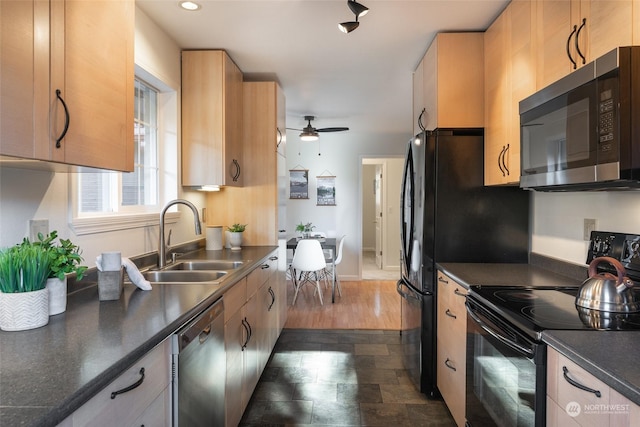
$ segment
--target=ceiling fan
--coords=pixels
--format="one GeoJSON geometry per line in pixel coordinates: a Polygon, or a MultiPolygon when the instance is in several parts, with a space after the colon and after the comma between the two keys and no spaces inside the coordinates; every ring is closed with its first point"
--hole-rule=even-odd
{"type": "Polygon", "coordinates": [[[311,121],[315,119],[315,116],[304,116],[304,119],[309,123],[302,129],[286,128],[292,130],[298,130],[302,132],[300,135],[301,140],[306,141],[316,141],[319,137],[318,133],[325,132],[334,132],[347,131],[350,129],[347,127],[336,127],[318,128],[320,129],[315,128],[311,125],[311,121]]]}

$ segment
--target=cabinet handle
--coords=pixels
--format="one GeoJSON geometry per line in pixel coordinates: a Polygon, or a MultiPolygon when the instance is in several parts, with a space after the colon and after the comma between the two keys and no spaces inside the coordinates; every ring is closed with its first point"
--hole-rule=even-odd
{"type": "Polygon", "coordinates": [[[509,176],[510,174],[509,168],[508,168],[505,160],[507,156],[508,152],[510,148],[510,144],[507,144],[503,154],[502,157],[502,164],[506,172],[506,176],[509,176]]]}
{"type": "Polygon", "coordinates": [[[271,287],[269,287],[268,290],[272,298],[272,300],[268,308],[268,311],[272,311],[271,310],[274,304],[276,299],[275,294],[271,287]]]}
{"type": "Polygon", "coordinates": [[[450,282],[442,276],[438,276],[438,281],[443,283],[447,284],[450,282]]]}
{"type": "Polygon", "coordinates": [[[242,351],[244,351],[248,344],[250,340],[252,334],[251,327],[246,317],[241,321],[241,322],[247,334],[247,337],[241,348],[242,351]]]}
{"type": "Polygon", "coordinates": [[[458,288],[457,287],[454,291],[454,295],[455,294],[459,296],[465,297],[466,299],[466,294],[465,294],[461,292],[460,292],[458,288]]]}
{"type": "Polygon", "coordinates": [[[279,148],[279,145],[282,143],[283,139],[282,133],[280,129],[278,128],[276,128],[278,136],[277,139],[277,148],[279,148]]]}
{"type": "Polygon", "coordinates": [[[70,115],[66,104],[64,100],[61,96],[61,91],[58,89],[56,89],[56,96],[60,102],[61,102],[65,112],[65,123],[64,128],[61,135],[56,139],[56,148],[61,148],[61,140],[65,137],[69,127],[70,117],[70,115]]]}
{"type": "Polygon", "coordinates": [[[498,157],[498,165],[503,177],[505,177],[505,172],[502,166],[502,159],[505,152],[506,147],[504,145],[498,157]]]}
{"type": "Polygon", "coordinates": [[[269,264],[263,264],[261,267],[261,269],[267,269],[269,268],[269,264]]]}
{"type": "MultiPolygon", "coordinates": [[[[586,57],[582,53],[579,46],[579,37],[581,30],[585,27],[586,23],[586,18],[583,18],[582,23],[578,29],[576,33],[575,40],[575,47],[578,54],[582,59],[583,66],[586,62],[586,57]]],[[[574,65],[574,69],[576,68],[574,65]]]]}
{"type": "Polygon", "coordinates": [[[569,35],[566,45],[566,52],[569,59],[573,65],[573,69],[577,69],[577,64],[575,60],[573,58],[570,51],[570,43],[572,36],[576,33],[577,29],[576,25],[573,26],[573,30],[569,35]]]}
{"type": "Polygon", "coordinates": [[[457,316],[454,314],[453,314],[448,308],[445,312],[446,315],[454,319],[457,319],[457,316]]]}
{"type": "Polygon", "coordinates": [[[235,159],[234,158],[232,162],[235,167],[236,167],[236,171],[235,174],[232,175],[232,180],[235,182],[237,182],[239,177],[241,173],[241,170],[239,162],[235,159]]]}
{"type": "Polygon", "coordinates": [[[444,363],[447,367],[455,372],[457,370],[451,363],[450,359],[448,358],[447,358],[444,363]]]}
{"type": "Polygon", "coordinates": [[[278,260],[278,257],[277,256],[273,256],[269,258],[270,261],[274,261],[278,260]]]}
{"type": "Polygon", "coordinates": [[[199,343],[202,344],[208,339],[211,332],[211,325],[208,325],[199,335],[199,343]]]}
{"type": "Polygon", "coordinates": [[[426,129],[423,124],[422,122],[422,118],[426,111],[426,110],[424,107],[418,117],[418,125],[419,127],[423,132],[427,130],[426,129]]]}
{"type": "Polygon", "coordinates": [[[566,381],[570,384],[575,387],[593,394],[597,397],[600,398],[601,396],[601,392],[597,390],[593,389],[581,384],[569,377],[568,367],[564,366],[563,367],[563,375],[566,381]]]}
{"type": "Polygon", "coordinates": [[[146,368],[142,367],[139,372],[140,378],[138,381],[131,385],[122,389],[115,391],[111,393],[111,399],[115,399],[117,395],[125,393],[130,391],[138,387],[143,383],[145,376],[145,369],[146,368]]]}

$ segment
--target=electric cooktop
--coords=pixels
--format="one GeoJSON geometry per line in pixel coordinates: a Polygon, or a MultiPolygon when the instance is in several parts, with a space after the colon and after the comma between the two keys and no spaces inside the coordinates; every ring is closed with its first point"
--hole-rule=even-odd
{"type": "MultiPolygon", "coordinates": [[[[503,287],[482,286],[484,287],[472,287],[469,299],[487,307],[534,338],[540,340],[540,332],[546,329],[563,330],[585,330],[589,329],[608,330],[625,330],[640,329],[640,313],[619,313],[585,309],[575,305],[575,298],[578,292],[578,287],[572,288],[552,286],[539,288],[503,287]]],[[[626,234],[594,231],[591,235],[591,240],[587,260],[587,265],[596,257],[608,256],[619,260],[625,268],[627,274],[636,284],[634,291],[640,300],[640,236],[626,234]]],[[[603,271],[607,271],[607,263],[601,263],[604,267],[603,271]]]]}

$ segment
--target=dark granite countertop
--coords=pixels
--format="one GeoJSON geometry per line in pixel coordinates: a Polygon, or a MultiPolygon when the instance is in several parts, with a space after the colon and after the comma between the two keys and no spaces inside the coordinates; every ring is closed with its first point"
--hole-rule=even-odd
{"type": "Polygon", "coordinates": [[[543,332],[543,341],[561,353],[612,388],[636,404],[640,405],[640,331],[550,331],[543,332]]]}
{"type": "Polygon", "coordinates": [[[483,263],[442,263],[437,266],[462,286],[468,288],[474,286],[508,286],[531,287],[556,286],[579,286],[582,281],[555,272],[535,265],[527,264],[483,263]]]}
{"type": "Polygon", "coordinates": [[[0,426],[55,426],[101,390],[121,373],[221,296],[224,291],[252,269],[278,246],[259,247],[243,247],[242,251],[201,251],[187,255],[183,258],[241,260],[245,262],[241,268],[230,272],[220,284],[154,284],[152,291],[143,291],[131,284],[125,284],[123,295],[116,301],[99,301],[97,285],[86,286],[69,294],[66,312],[50,317],[48,325],[37,329],[19,332],[0,331],[0,426]]]}

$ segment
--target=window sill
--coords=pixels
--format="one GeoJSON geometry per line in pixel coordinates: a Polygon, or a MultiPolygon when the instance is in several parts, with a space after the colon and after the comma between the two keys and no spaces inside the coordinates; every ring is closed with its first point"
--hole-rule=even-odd
{"type": "MultiPolygon", "coordinates": [[[[70,225],[77,235],[84,235],[116,231],[154,226],[159,226],[159,213],[146,213],[144,214],[139,214],[119,215],[73,219],[70,225]]],[[[167,212],[165,216],[165,224],[171,224],[176,223],[180,217],[180,212],[167,212]]]]}

